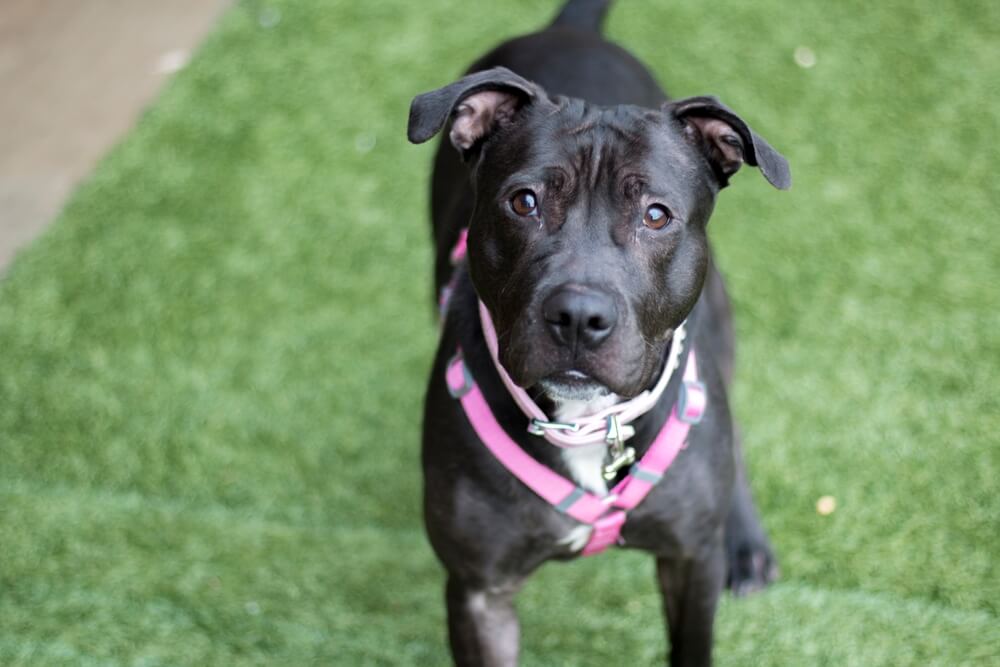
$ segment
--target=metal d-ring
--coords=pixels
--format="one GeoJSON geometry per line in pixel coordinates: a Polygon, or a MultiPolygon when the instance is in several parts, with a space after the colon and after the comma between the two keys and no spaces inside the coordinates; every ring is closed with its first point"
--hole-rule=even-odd
{"type": "Polygon", "coordinates": [[[607,434],[604,441],[608,444],[608,455],[609,461],[604,466],[602,470],[603,477],[608,481],[614,480],[621,468],[631,465],[635,462],[635,450],[631,447],[626,447],[624,443],[626,438],[630,437],[634,434],[634,430],[631,426],[619,424],[618,415],[610,415],[607,421],[607,434]]]}

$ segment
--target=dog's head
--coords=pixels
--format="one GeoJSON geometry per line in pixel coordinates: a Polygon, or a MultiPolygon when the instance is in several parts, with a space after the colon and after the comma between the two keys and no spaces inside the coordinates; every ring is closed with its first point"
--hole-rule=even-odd
{"type": "Polygon", "coordinates": [[[415,144],[428,140],[450,122],[449,139],[470,165],[475,199],[468,240],[469,269],[475,289],[489,311],[498,330],[500,361],[520,387],[540,386],[553,398],[587,399],[609,391],[625,397],[635,396],[655,380],[672,334],[692,310],[702,288],[708,261],[706,227],[717,193],[744,162],[758,167],[770,183],[783,190],[791,185],[787,161],[716,98],[698,97],[665,103],[659,110],[629,106],[597,107],[575,99],[554,97],[505,68],[497,68],[469,75],[448,86],[414,98],[407,135],[415,144]]]}

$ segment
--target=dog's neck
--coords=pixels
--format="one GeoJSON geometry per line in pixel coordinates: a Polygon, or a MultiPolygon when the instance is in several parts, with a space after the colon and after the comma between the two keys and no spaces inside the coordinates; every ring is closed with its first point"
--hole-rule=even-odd
{"type": "MultiPolygon", "coordinates": [[[[571,476],[581,487],[593,493],[603,496],[608,494],[608,485],[602,473],[608,449],[604,442],[588,446],[561,450],[561,457],[571,476]]],[[[548,394],[543,394],[547,409],[556,421],[573,422],[581,418],[596,414],[614,405],[622,399],[619,395],[610,392],[587,400],[555,397],[548,394]]],[[[661,367],[666,364],[666,352],[661,367]]]]}

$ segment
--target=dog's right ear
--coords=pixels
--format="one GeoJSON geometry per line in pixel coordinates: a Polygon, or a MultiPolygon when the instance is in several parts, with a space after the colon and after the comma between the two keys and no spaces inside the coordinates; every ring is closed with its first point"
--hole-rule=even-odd
{"type": "Polygon", "coordinates": [[[450,85],[417,96],[412,102],[409,115],[408,138],[412,143],[422,143],[430,139],[442,129],[451,116],[453,119],[449,137],[452,144],[462,152],[467,151],[499,127],[511,122],[520,108],[543,94],[539,87],[502,66],[471,74],[450,85]]]}

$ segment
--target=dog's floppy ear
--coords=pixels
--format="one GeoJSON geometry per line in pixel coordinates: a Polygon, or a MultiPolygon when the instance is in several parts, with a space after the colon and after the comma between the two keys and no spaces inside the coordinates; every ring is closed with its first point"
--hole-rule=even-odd
{"type": "Polygon", "coordinates": [[[737,171],[744,161],[753,166],[757,166],[766,179],[775,187],[784,190],[791,186],[790,169],[786,159],[751,129],[740,117],[714,97],[700,96],[671,102],[664,105],[664,110],[672,114],[685,125],[685,135],[704,150],[723,187],[728,183],[728,178],[737,171]]]}
{"type": "Polygon", "coordinates": [[[419,95],[412,102],[409,115],[408,138],[412,143],[422,143],[430,139],[444,127],[449,118],[453,117],[449,138],[452,144],[461,151],[466,151],[502,124],[510,122],[521,107],[543,94],[539,87],[502,66],[471,74],[445,87],[419,95]]]}

